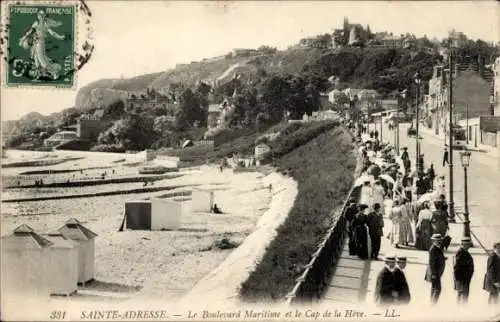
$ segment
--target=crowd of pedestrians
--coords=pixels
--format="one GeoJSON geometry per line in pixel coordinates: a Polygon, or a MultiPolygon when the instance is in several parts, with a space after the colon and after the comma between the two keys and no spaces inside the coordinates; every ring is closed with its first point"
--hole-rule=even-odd
{"type": "MultiPolygon", "coordinates": [[[[448,204],[445,196],[446,188],[444,176],[437,176],[432,164],[425,170],[424,155],[420,155],[415,172],[411,173],[411,164],[407,150],[403,148],[400,156],[396,156],[393,148],[379,141],[378,133],[370,132],[367,139],[360,149],[363,160],[363,180],[360,184],[359,197],[350,200],[345,214],[349,239],[349,254],[364,260],[378,260],[380,250],[381,240],[384,236],[384,228],[389,232],[386,236],[395,248],[411,248],[428,252],[428,261],[424,280],[430,283],[431,303],[437,303],[441,293],[441,279],[446,265],[447,257],[443,255],[450,245],[448,204]],[[384,212],[392,224],[390,228],[384,227],[384,212]]],[[[406,258],[395,255],[384,257],[385,265],[377,278],[375,293],[375,300],[381,304],[409,303],[411,299],[410,290],[404,272],[406,258]]],[[[469,293],[470,282],[474,273],[474,261],[468,250],[472,244],[470,238],[466,237],[461,240],[459,249],[453,258],[453,280],[459,304],[467,302],[469,293]]],[[[489,304],[498,303],[498,296],[500,288],[500,243],[496,243],[488,259],[487,270],[484,278],[483,289],[489,293],[489,304]]]]}

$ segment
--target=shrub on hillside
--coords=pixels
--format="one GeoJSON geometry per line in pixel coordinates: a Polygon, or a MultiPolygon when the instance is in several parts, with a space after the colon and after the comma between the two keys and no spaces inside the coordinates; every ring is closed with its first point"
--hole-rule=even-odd
{"type": "Polygon", "coordinates": [[[117,144],[100,144],[91,148],[91,151],[96,152],[109,152],[120,153],[124,153],[126,149],[122,146],[117,144]]]}
{"type": "Polygon", "coordinates": [[[255,269],[241,286],[240,295],[245,301],[265,301],[281,299],[294,288],[296,278],[300,276],[316,250],[319,243],[333,223],[332,212],[342,205],[354,181],[354,173],[356,162],[350,134],[340,126],[333,130],[321,134],[314,139],[285,155],[277,161],[280,171],[291,169],[293,178],[298,182],[298,193],[293,206],[286,220],[278,230],[275,238],[268,247],[264,256],[255,269]]]}
{"type": "Polygon", "coordinates": [[[282,135],[276,140],[270,143],[270,146],[273,153],[274,157],[280,157],[301,146],[305,144],[322,133],[336,127],[339,123],[335,121],[323,121],[321,122],[315,122],[304,124],[298,127],[297,126],[291,127],[285,132],[286,134],[282,135]]]}

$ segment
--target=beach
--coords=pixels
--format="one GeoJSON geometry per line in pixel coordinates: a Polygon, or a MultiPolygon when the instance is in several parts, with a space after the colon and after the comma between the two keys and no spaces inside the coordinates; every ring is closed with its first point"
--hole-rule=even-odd
{"type": "MultiPolygon", "coordinates": [[[[222,172],[215,166],[206,165],[196,168],[180,169],[181,176],[158,181],[154,185],[176,187],[166,193],[183,192],[186,196],[182,198],[173,198],[182,204],[182,223],[180,229],[172,231],[127,230],[118,232],[123,219],[126,201],[130,201],[165,196],[166,192],[128,194],[87,198],[52,200],[2,204],[2,235],[8,234],[19,225],[26,224],[41,234],[55,231],[71,218],[75,218],[98,235],[95,240],[95,281],[84,287],[79,287],[78,293],[63,301],[93,300],[104,301],[116,299],[135,301],[150,298],[172,303],[204,292],[210,294],[235,295],[239,286],[253,269],[255,264],[263,255],[266,247],[275,235],[275,230],[283,222],[292,206],[296,195],[296,184],[291,178],[273,173],[265,175],[259,172],[234,172],[228,168],[222,172]],[[218,214],[191,211],[190,191],[193,187],[214,190],[214,201],[224,213],[218,214]],[[222,240],[232,246],[227,249],[220,246],[222,240]]],[[[140,185],[139,183],[126,183],[118,185],[100,185],[93,188],[99,191],[122,189],[140,185]]],[[[76,188],[51,188],[51,194],[63,193],[67,194],[92,187],[76,188]]]]}

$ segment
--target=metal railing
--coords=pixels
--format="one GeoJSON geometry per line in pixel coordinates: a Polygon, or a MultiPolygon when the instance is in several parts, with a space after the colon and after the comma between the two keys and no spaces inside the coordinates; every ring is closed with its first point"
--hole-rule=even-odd
{"type": "Polygon", "coordinates": [[[343,250],[347,232],[346,230],[345,213],[348,203],[354,192],[354,187],[352,187],[349,192],[347,197],[339,213],[334,214],[334,223],[318,246],[317,250],[313,253],[310,262],[306,265],[302,274],[296,279],[296,283],[292,290],[285,296],[286,304],[291,305],[298,302],[310,302],[315,299],[319,299],[328,284],[333,272],[335,271],[337,262],[343,250]]]}

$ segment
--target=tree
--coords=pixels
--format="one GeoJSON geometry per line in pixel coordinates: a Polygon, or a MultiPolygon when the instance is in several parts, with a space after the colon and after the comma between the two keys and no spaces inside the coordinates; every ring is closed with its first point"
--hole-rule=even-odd
{"type": "Polygon", "coordinates": [[[82,112],[76,108],[72,107],[64,110],[61,113],[57,123],[56,123],[58,128],[63,127],[71,125],[76,123],[78,118],[81,116],[82,112]]]}
{"type": "Polygon", "coordinates": [[[119,100],[105,107],[103,111],[103,118],[114,120],[118,119],[124,115],[125,114],[124,107],[125,109],[123,100],[119,100]]]}
{"type": "Polygon", "coordinates": [[[99,135],[97,143],[106,145],[113,144],[121,146],[128,150],[142,150],[150,147],[155,139],[154,124],[154,119],[148,116],[132,113],[125,118],[117,121],[107,130],[99,135]]]}
{"type": "Polygon", "coordinates": [[[207,111],[201,108],[200,101],[199,97],[189,88],[182,93],[181,98],[180,107],[176,113],[176,119],[175,128],[178,130],[185,130],[190,127],[192,127],[196,120],[202,127],[206,124],[207,115],[207,111]]]}
{"type": "Polygon", "coordinates": [[[264,46],[260,46],[257,50],[262,53],[267,54],[273,54],[277,52],[277,48],[275,47],[274,47],[263,45],[264,46]]]}

